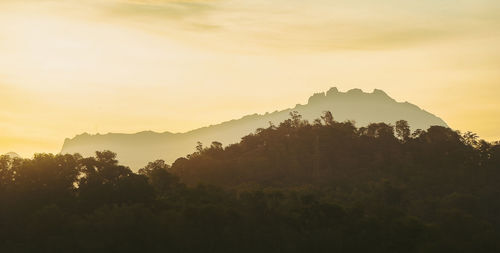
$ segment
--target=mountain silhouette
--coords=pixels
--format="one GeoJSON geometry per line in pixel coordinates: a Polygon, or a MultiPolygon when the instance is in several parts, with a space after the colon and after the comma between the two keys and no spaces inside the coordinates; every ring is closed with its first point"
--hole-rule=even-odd
{"type": "Polygon", "coordinates": [[[133,134],[125,134],[115,133],[91,135],[86,133],[77,136],[72,139],[65,140],[61,153],[79,153],[84,156],[92,156],[98,150],[110,150],[118,154],[118,158],[122,164],[137,169],[156,159],[162,159],[169,163],[180,157],[185,156],[195,151],[195,147],[198,141],[209,146],[214,140],[226,145],[239,142],[242,137],[260,128],[268,127],[271,122],[276,125],[290,117],[290,112],[297,111],[305,119],[311,121],[321,116],[324,111],[331,111],[336,121],[352,120],[359,127],[374,123],[382,122],[392,124],[401,119],[408,121],[413,130],[420,129],[426,129],[433,125],[449,127],[442,119],[408,102],[398,102],[381,90],[376,89],[371,93],[366,93],[359,89],[352,89],[346,92],[341,92],[336,88],[332,88],[326,92],[317,93],[310,97],[306,105],[298,104],[293,108],[262,114],[256,114],[245,116],[240,119],[225,122],[197,129],[183,133],[173,133],[167,132],[161,133],[146,131],[133,134]]]}

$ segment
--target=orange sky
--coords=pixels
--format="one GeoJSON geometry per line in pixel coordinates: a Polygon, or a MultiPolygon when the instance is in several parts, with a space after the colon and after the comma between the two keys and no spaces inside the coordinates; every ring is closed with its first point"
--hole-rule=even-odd
{"type": "Polygon", "coordinates": [[[466,1],[462,0],[423,1],[313,0],[266,0],[134,0],[2,0],[0,8],[0,154],[12,151],[28,156],[35,152],[58,152],[65,138],[81,133],[134,132],[146,130],[179,132],[243,116],[250,113],[271,111],[305,103],[309,95],[336,86],[343,90],[361,88],[368,91],[379,87],[399,101],[409,101],[441,117],[452,127],[463,131],[471,130],[488,140],[500,140],[500,17],[500,2],[493,0],[466,1]]]}

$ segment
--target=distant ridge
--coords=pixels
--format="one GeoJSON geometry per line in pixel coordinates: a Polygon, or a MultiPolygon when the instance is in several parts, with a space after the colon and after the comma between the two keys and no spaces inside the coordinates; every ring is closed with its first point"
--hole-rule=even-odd
{"type": "Polygon", "coordinates": [[[291,111],[298,111],[306,119],[310,121],[320,117],[324,111],[331,111],[336,121],[342,121],[351,120],[355,121],[357,126],[365,126],[371,123],[383,122],[393,124],[397,121],[403,119],[408,121],[413,130],[418,129],[426,129],[433,125],[449,127],[442,119],[408,102],[398,102],[381,90],[377,89],[370,93],[366,93],[359,89],[352,89],[346,92],[341,92],[335,87],[325,92],[317,93],[310,97],[307,104],[303,105],[299,104],[292,108],[270,113],[248,115],[236,120],[232,120],[182,133],[172,133],[168,132],[160,133],[145,131],[134,134],[125,134],[115,133],[91,135],[86,133],[77,136],[72,139],[66,139],[60,153],[79,153],[85,156],[92,156],[96,150],[110,150],[116,152],[121,163],[135,169],[139,168],[156,159],[163,159],[171,164],[175,159],[193,152],[198,140],[208,146],[212,141],[218,141],[226,145],[238,142],[244,136],[255,131],[257,128],[268,127],[270,122],[278,124],[288,118],[291,111]]]}

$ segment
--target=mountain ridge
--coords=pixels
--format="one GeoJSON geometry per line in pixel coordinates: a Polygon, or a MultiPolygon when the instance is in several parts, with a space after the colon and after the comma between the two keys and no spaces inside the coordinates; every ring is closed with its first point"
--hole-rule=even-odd
{"type": "Polygon", "coordinates": [[[137,169],[156,159],[163,159],[169,162],[193,152],[198,141],[208,144],[214,141],[218,141],[226,145],[238,142],[240,138],[253,132],[258,128],[267,127],[271,123],[278,124],[289,117],[290,112],[297,111],[307,120],[311,121],[321,116],[324,111],[331,111],[336,121],[354,120],[358,126],[365,126],[371,123],[383,122],[393,124],[397,121],[403,119],[408,121],[413,130],[418,129],[426,129],[433,125],[449,127],[442,119],[408,102],[398,102],[381,89],[375,89],[370,93],[364,92],[360,89],[352,89],[345,92],[339,91],[336,87],[332,87],[328,91],[316,93],[309,97],[307,104],[298,104],[294,107],[261,114],[256,113],[247,115],[240,118],[222,122],[218,124],[203,127],[180,133],[145,131],[127,134],[119,133],[97,134],[93,135],[86,133],[78,135],[71,139],[66,138],[60,153],[80,153],[85,156],[93,155],[96,150],[111,150],[117,153],[123,164],[137,169]]]}

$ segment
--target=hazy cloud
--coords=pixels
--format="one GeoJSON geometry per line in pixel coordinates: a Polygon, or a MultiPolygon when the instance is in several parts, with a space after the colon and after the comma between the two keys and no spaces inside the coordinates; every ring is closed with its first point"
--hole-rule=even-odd
{"type": "Polygon", "coordinates": [[[112,16],[127,19],[133,18],[156,32],[170,32],[176,27],[180,27],[179,38],[189,38],[194,41],[200,32],[209,33],[203,35],[203,43],[217,45],[228,48],[240,47],[244,50],[255,46],[274,49],[307,51],[316,50],[366,50],[405,47],[445,39],[451,39],[472,34],[496,32],[500,22],[496,14],[500,5],[491,0],[481,0],[472,4],[466,1],[458,1],[444,0],[437,3],[433,1],[396,1],[390,0],[379,2],[360,0],[350,1],[340,0],[334,1],[314,0],[310,1],[280,0],[271,1],[253,0],[216,0],[212,1],[194,0],[168,0],[144,1],[123,0],[107,2],[104,6],[112,16]],[[211,43],[205,40],[217,41],[211,43]]]}
{"type": "Polygon", "coordinates": [[[182,18],[192,16],[199,16],[203,15],[208,11],[212,10],[216,7],[212,1],[167,0],[160,1],[146,0],[126,0],[124,1],[114,1],[106,4],[112,14],[138,16],[144,15],[149,17],[170,18],[182,18]]]}
{"type": "Polygon", "coordinates": [[[40,5],[46,8],[64,8],[64,12],[74,12],[78,10],[86,12],[88,17],[96,15],[105,21],[110,20],[126,26],[138,26],[142,30],[165,35],[173,39],[186,40],[204,45],[236,50],[264,49],[297,51],[352,50],[368,50],[406,47],[441,40],[496,33],[500,30],[500,18],[497,14],[500,10],[500,2],[492,0],[464,1],[466,0],[416,1],[387,0],[383,1],[353,0],[312,0],[308,1],[288,0],[98,0],[37,1],[29,0],[3,0],[18,5],[40,5]]]}

